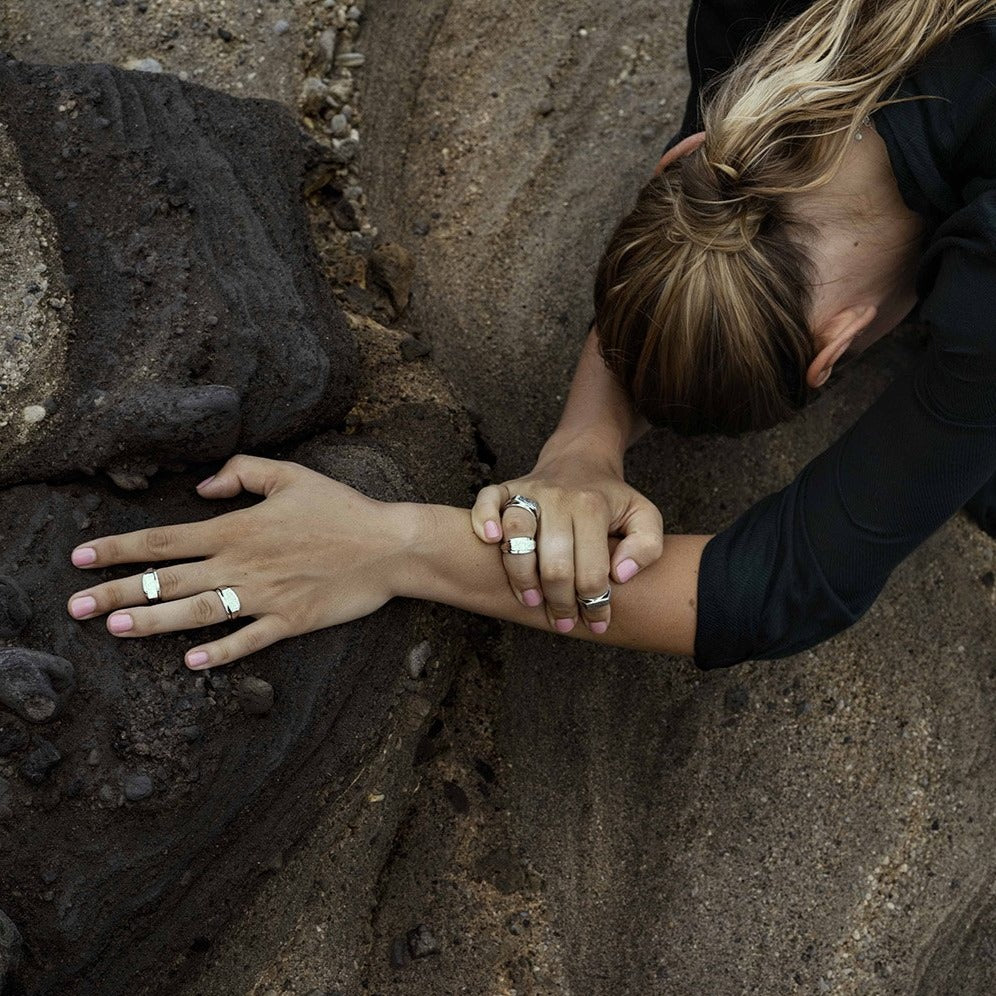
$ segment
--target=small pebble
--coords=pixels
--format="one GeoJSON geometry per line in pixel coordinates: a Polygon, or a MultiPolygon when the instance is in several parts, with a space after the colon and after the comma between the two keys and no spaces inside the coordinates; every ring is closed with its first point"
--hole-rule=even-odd
{"type": "Polygon", "coordinates": [[[346,12],[346,18],[351,21],[358,22],[362,16],[361,10],[355,5],[351,5],[346,12]]]}
{"type": "Polygon", "coordinates": [[[409,653],[407,661],[408,669],[411,678],[416,680],[422,677],[424,673],[426,665],[431,655],[432,649],[429,640],[424,640],[412,647],[409,653]]]}
{"type": "Polygon", "coordinates": [[[321,32],[317,40],[318,53],[321,60],[326,68],[330,68],[335,58],[338,37],[336,31],[332,28],[328,28],[321,32]]]}
{"type": "Polygon", "coordinates": [[[424,237],[430,232],[430,226],[425,220],[417,220],[412,227],[412,232],[417,236],[424,237]]]}
{"type": "Polygon", "coordinates": [[[431,352],[431,346],[413,337],[409,336],[402,340],[399,347],[402,358],[405,362],[411,362],[429,355],[431,352]]]}
{"type": "Polygon", "coordinates": [[[273,28],[274,33],[278,35],[282,35],[288,32],[290,28],[290,23],[284,19],[279,19],[274,23],[273,28]]]}
{"type": "Polygon", "coordinates": [[[341,138],[346,137],[350,131],[349,123],[345,115],[340,112],[332,116],[329,122],[329,130],[333,136],[341,138]]]}
{"type": "Polygon", "coordinates": [[[541,99],[538,103],[536,109],[539,114],[543,116],[549,115],[555,108],[553,100],[548,96],[541,99]]]}
{"type": "Polygon", "coordinates": [[[237,698],[245,713],[249,715],[262,716],[270,712],[274,703],[274,690],[271,684],[262,679],[252,676],[245,676],[239,684],[236,693],[237,698]]]}
{"type": "Polygon", "coordinates": [[[23,421],[29,424],[35,424],[42,421],[46,417],[47,412],[43,405],[27,405],[23,408],[21,413],[23,421]]]}
{"type": "Polygon", "coordinates": [[[409,951],[413,958],[422,958],[439,952],[440,948],[438,942],[428,927],[424,924],[419,924],[407,932],[406,939],[409,951]]]}
{"type": "Polygon", "coordinates": [[[303,83],[299,99],[302,111],[312,117],[317,116],[326,105],[329,94],[329,88],[326,83],[317,77],[312,76],[305,79],[303,83]]]}
{"type": "Polygon", "coordinates": [[[146,773],[139,772],[126,775],[123,780],[123,789],[125,797],[128,801],[134,802],[143,800],[153,795],[153,785],[151,777],[146,773]]]}
{"type": "Polygon", "coordinates": [[[357,68],[363,66],[365,62],[365,55],[358,52],[341,52],[335,58],[335,64],[340,67],[347,68],[357,68]]]}
{"type": "Polygon", "coordinates": [[[162,64],[154,58],[133,59],[128,61],[125,68],[136,71],[151,73],[160,73],[164,70],[162,64]]]}
{"type": "Polygon", "coordinates": [[[116,807],[122,804],[123,798],[119,790],[109,783],[103,783],[98,791],[98,797],[101,803],[108,807],[116,807]]]}

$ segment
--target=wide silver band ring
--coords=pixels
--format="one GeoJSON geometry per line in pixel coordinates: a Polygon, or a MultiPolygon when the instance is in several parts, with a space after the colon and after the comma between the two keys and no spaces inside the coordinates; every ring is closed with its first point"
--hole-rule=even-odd
{"type": "Polygon", "coordinates": [[[540,514],[540,509],[538,504],[534,501],[522,495],[515,494],[501,508],[502,512],[511,507],[516,507],[524,509],[532,514],[538,525],[540,514]]]}
{"type": "Polygon", "coordinates": [[[536,542],[533,538],[527,537],[510,537],[507,541],[503,542],[500,547],[503,553],[514,555],[524,555],[534,553],[536,549],[536,542]]]}
{"type": "Polygon", "coordinates": [[[610,604],[611,598],[611,586],[609,585],[603,594],[595,597],[588,598],[578,595],[577,602],[583,607],[589,609],[601,608],[610,604]]]}
{"type": "Polygon", "coordinates": [[[233,589],[228,587],[214,589],[220,598],[228,619],[230,620],[236,618],[240,612],[241,606],[239,598],[233,589]]]}
{"type": "Polygon", "coordinates": [[[141,579],[142,590],[150,604],[158,604],[161,600],[161,587],[157,572],[154,568],[148,568],[143,573],[141,579]]]}

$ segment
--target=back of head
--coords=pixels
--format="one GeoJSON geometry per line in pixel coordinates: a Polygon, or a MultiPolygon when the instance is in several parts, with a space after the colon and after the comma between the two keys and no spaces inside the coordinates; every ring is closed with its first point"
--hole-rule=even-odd
{"type": "Polygon", "coordinates": [[[808,319],[815,271],[806,250],[807,224],[789,210],[790,195],[820,188],[834,175],[864,117],[888,101],[887,92],[932,48],[967,23],[996,13],[994,0],[818,0],[807,11],[770,33],[704,95],[702,113],[706,139],[698,149],[676,160],[643,188],[633,209],[618,226],[601,261],[595,282],[595,317],[603,357],[631,395],[637,409],[651,421],[687,433],[709,431],[733,434],[769,427],[788,418],[807,401],[806,371],[816,351],[808,319]]]}

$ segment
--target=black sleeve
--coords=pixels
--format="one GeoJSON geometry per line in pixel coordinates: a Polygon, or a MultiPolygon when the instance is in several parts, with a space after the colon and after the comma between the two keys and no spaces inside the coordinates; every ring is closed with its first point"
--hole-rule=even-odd
{"type": "Polygon", "coordinates": [[[809,7],[815,0],[692,0],[686,31],[686,49],[690,78],[690,89],[681,126],[665,147],[665,151],[687,136],[702,129],[699,103],[701,89],[714,77],[729,69],[734,63],[768,27],[785,21],[809,7]]]}
{"type": "Polygon", "coordinates": [[[888,107],[880,125],[906,196],[942,218],[928,241],[917,276],[921,318],[932,327],[931,345],[916,370],[894,382],[840,439],[811,462],[787,488],[762,500],[706,545],[699,574],[696,661],[703,669],[791,654],[818,643],[854,622],[871,605],[895,566],[996,475],[996,45],[995,20],[965,30],[935,52],[902,88],[908,94],[939,94],[943,99],[910,101],[888,107]]]}

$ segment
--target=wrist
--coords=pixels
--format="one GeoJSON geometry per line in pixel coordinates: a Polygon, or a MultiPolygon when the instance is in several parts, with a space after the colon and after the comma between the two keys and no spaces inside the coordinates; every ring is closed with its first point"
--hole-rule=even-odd
{"type": "MultiPolygon", "coordinates": [[[[389,580],[392,597],[432,599],[431,589],[436,569],[433,558],[436,547],[437,524],[434,512],[436,506],[412,502],[386,503],[386,526],[393,552],[389,580]]],[[[470,525],[468,512],[468,530],[470,525]]]]}
{"type": "Polygon", "coordinates": [[[589,427],[584,429],[557,429],[548,439],[542,448],[537,459],[537,467],[548,461],[567,457],[587,463],[599,464],[618,476],[623,477],[623,461],[627,446],[621,435],[607,432],[600,428],[589,427]]]}

